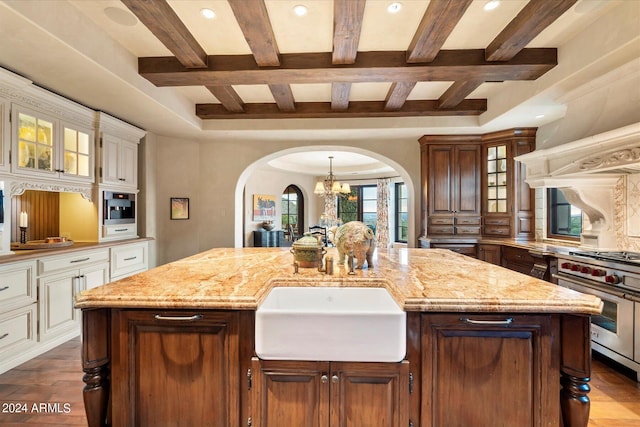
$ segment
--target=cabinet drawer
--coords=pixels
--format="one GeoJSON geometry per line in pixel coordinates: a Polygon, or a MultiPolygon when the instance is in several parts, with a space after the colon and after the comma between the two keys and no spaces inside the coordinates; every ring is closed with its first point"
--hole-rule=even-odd
{"type": "Polygon", "coordinates": [[[0,354],[6,351],[11,351],[20,349],[24,345],[34,344],[36,335],[35,331],[36,321],[36,303],[31,305],[15,310],[0,315],[0,354]]]}
{"type": "Polygon", "coordinates": [[[504,237],[510,236],[510,227],[506,226],[485,226],[484,233],[485,235],[506,236],[504,237]]]}
{"type": "Polygon", "coordinates": [[[432,243],[431,247],[441,249],[447,249],[452,251],[458,253],[476,258],[477,254],[477,248],[475,244],[446,244],[442,243],[440,244],[436,243],[432,243]]]}
{"type": "Polygon", "coordinates": [[[49,257],[38,260],[38,273],[41,275],[60,270],[70,268],[77,268],[86,265],[99,262],[104,262],[109,260],[109,254],[108,249],[102,249],[102,250],[78,252],[72,255],[69,255],[57,257],[49,257]]]}
{"type": "Polygon", "coordinates": [[[508,218],[495,218],[485,217],[485,225],[498,225],[509,226],[510,224],[510,219],[508,218]]]}
{"type": "Polygon", "coordinates": [[[445,226],[442,225],[438,226],[430,226],[428,227],[428,231],[429,235],[452,235],[454,232],[454,227],[452,226],[445,226]]]}
{"type": "Polygon", "coordinates": [[[103,226],[103,238],[124,237],[131,237],[137,235],[137,226],[134,222],[134,224],[130,224],[110,225],[103,226]]]}
{"type": "Polygon", "coordinates": [[[111,250],[111,280],[121,279],[122,278],[132,274],[147,270],[148,266],[147,255],[147,250],[148,244],[146,242],[142,243],[113,247],[111,250]]]}
{"type": "Polygon", "coordinates": [[[457,226],[455,229],[456,234],[461,235],[476,235],[480,234],[480,226],[464,226],[466,227],[457,226]]]}
{"type": "Polygon", "coordinates": [[[521,264],[528,264],[533,265],[535,262],[534,258],[532,257],[526,249],[517,248],[508,246],[504,246],[502,250],[502,257],[504,261],[521,264]]]}
{"type": "Polygon", "coordinates": [[[453,225],[454,222],[453,217],[430,217],[429,220],[429,224],[438,225],[453,225]]]}
{"type": "Polygon", "coordinates": [[[480,225],[481,221],[480,217],[457,217],[455,220],[456,225],[480,225]]]}
{"type": "Polygon", "coordinates": [[[8,265],[0,270],[0,313],[4,312],[36,302],[36,287],[34,278],[35,262],[8,265]]]}

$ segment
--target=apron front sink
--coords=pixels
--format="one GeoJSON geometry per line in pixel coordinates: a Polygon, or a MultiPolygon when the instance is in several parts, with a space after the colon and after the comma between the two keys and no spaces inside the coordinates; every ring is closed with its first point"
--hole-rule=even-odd
{"type": "Polygon", "coordinates": [[[274,287],[256,310],[255,333],[256,354],[263,360],[343,361],[376,362],[398,362],[404,359],[406,351],[406,314],[398,305],[385,288],[376,287],[274,287]]]}

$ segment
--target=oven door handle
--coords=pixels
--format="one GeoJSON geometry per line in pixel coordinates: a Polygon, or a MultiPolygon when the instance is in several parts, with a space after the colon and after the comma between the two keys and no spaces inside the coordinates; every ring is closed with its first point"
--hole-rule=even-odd
{"type": "Polygon", "coordinates": [[[607,286],[598,284],[590,283],[585,282],[587,281],[580,281],[568,276],[561,274],[554,274],[553,277],[555,279],[563,280],[576,285],[592,289],[621,298],[625,298],[626,294],[612,287],[607,286]]]}

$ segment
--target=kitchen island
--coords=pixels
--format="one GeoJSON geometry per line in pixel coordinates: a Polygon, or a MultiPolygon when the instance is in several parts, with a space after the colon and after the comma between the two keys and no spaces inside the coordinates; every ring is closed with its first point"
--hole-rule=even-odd
{"type": "Polygon", "coordinates": [[[77,295],[75,306],[83,311],[83,358],[85,405],[90,426],[203,425],[221,426],[320,425],[443,426],[453,425],[584,426],[588,425],[590,358],[589,316],[601,312],[601,300],[512,271],[445,250],[433,249],[408,249],[376,251],[373,269],[358,270],[351,276],[345,267],[336,266],[333,276],[302,267],[296,275],[292,256],[287,249],[250,248],[210,250],[77,295]],[[259,360],[255,355],[254,334],[255,311],[274,286],[384,287],[407,314],[406,357],[400,363],[259,360]]]}

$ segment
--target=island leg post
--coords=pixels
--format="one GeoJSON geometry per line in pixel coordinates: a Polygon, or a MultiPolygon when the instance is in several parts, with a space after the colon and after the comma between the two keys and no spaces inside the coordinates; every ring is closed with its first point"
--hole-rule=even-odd
{"type": "Polygon", "coordinates": [[[109,372],[110,363],[109,350],[109,311],[104,309],[85,309],[83,313],[82,362],[84,374],[83,380],[86,385],[83,390],[83,396],[88,427],[103,427],[107,425],[109,393],[110,389],[109,372]]]}
{"type": "Polygon", "coordinates": [[[587,427],[589,419],[590,403],[588,395],[591,387],[587,384],[590,380],[591,366],[590,316],[578,315],[563,315],[561,323],[562,348],[561,361],[561,390],[560,394],[563,423],[563,427],[587,427]]]}

